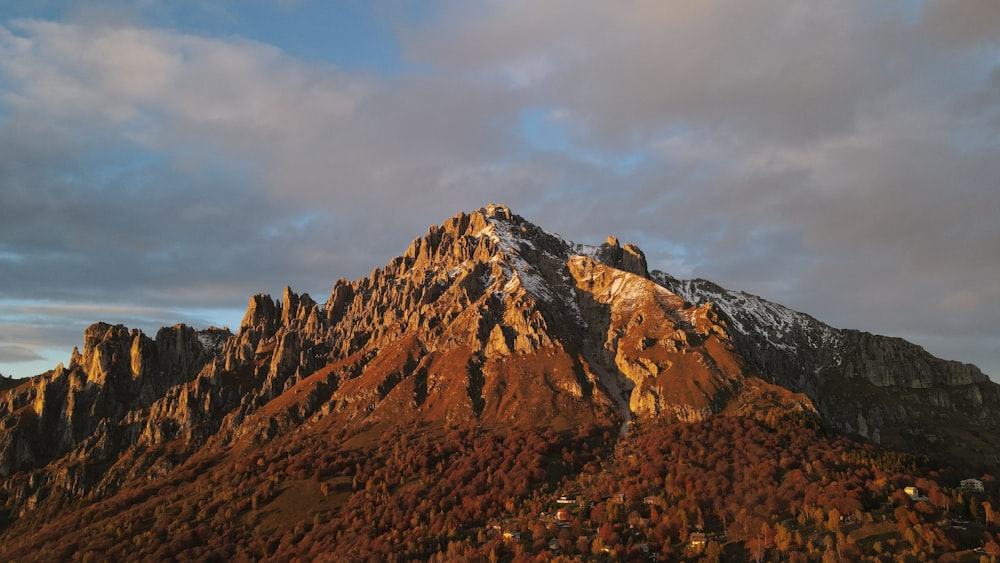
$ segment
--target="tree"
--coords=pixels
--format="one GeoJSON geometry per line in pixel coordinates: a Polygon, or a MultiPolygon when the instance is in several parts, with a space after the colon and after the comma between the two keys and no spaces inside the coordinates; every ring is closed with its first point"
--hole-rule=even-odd
{"type": "Polygon", "coordinates": [[[827,529],[832,532],[836,532],[840,530],[841,520],[841,513],[836,508],[832,508],[829,512],[828,518],[826,524],[827,529]]]}
{"type": "Polygon", "coordinates": [[[752,558],[755,563],[762,563],[766,548],[765,541],[762,535],[752,539],[746,543],[752,558]]]}
{"type": "Polygon", "coordinates": [[[781,552],[786,553],[789,551],[793,537],[790,531],[781,524],[780,523],[775,525],[775,542],[776,546],[781,552]]]}
{"type": "Polygon", "coordinates": [[[710,562],[717,562],[721,561],[722,551],[722,547],[717,541],[713,540],[708,542],[705,552],[705,559],[710,562]]]}
{"type": "Polygon", "coordinates": [[[537,541],[540,540],[548,540],[550,535],[545,525],[541,521],[537,521],[533,526],[531,530],[532,538],[537,541]]]}
{"type": "Polygon", "coordinates": [[[619,535],[610,522],[606,522],[599,527],[598,536],[601,539],[605,546],[613,546],[618,543],[619,535]]]}
{"type": "Polygon", "coordinates": [[[607,517],[606,508],[604,503],[598,502],[600,503],[595,503],[590,513],[590,519],[596,524],[602,524],[607,521],[607,517]]]}

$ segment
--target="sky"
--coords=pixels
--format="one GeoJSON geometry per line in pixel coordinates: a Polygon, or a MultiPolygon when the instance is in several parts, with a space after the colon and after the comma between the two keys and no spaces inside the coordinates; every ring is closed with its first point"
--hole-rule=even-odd
{"type": "Polygon", "coordinates": [[[984,0],[870,2],[865,0],[651,1],[510,0],[484,1],[155,0],[117,1],[4,0],[0,13],[0,374],[25,378],[66,363],[89,323],[116,322],[151,333],[176,323],[237,328],[251,294],[279,295],[286,284],[323,302],[337,278],[360,279],[401,253],[431,225],[495,202],[572,241],[596,245],[612,234],[643,249],[651,267],[682,278],[700,277],[801,310],[835,327],[903,337],[946,359],[973,363],[1000,382],[1000,3],[984,0]]]}

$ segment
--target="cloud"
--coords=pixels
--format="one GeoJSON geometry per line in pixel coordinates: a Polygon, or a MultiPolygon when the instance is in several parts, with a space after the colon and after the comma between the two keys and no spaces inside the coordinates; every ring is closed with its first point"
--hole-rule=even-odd
{"type": "Polygon", "coordinates": [[[161,147],[200,135],[234,149],[245,148],[246,134],[273,135],[279,138],[314,133],[320,124],[334,123],[351,112],[364,93],[364,81],[350,78],[330,67],[312,68],[286,56],[277,48],[246,40],[220,40],[136,27],[87,26],[18,19],[0,37],[5,57],[4,71],[16,88],[7,98],[16,109],[25,114],[70,120],[75,125],[119,125],[137,141],[161,147]]]}
{"type": "Polygon", "coordinates": [[[167,155],[174,167],[245,166],[264,196],[297,205],[318,205],[326,209],[358,205],[378,207],[388,197],[416,193],[410,200],[421,200],[422,189],[433,190],[440,179],[488,165],[511,146],[510,133],[500,124],[517,116],[517,98],[475,78],[409,75],[390,80],[370,73],[348,72],[331,65],[301,63],[271,46],[240,39],[221,40],[136,27],[83,26],[20,19],[0,36],[0,48],[6,62],[2,66],[13,87],[6,98],[17,115],[50,123],[60,133],[99,132],[139,148],[167,155]]]}
{"type": "Polygon", "coordinates": [[[416,55],[464,72],[488,67],[515,76],[526,74],[518,69],[533,68],[535,96],[568,108],[587,132],[605,142],[628,144],[657,133],[665,126],[698,126],[728,134],[735,131],[761,137],[800,141],[850,130],[860,103],[897,83],[908,68],[906,59],[886,68],[867,63],[873,47],[887,35],[898,35],[895,20],[877,26],[864,24],[865,15],[854,2],[825,5],[777,2],[723,2],[671,3],[636,1],[614,4],[566,2],[536,3],[515,2],[487,3],[488,8],[457,10],[433,31],[414,40],[416,55]]]}
{"type": "Polygon", "coordinates": [[[32,348],[18,345],[2,344],[0,347],[0,362],[7,363],[19,363],[41,360],[45,358],[32,348]]]}
{"type": "Polygon", "coordinates": [[[964,290],[959,291],[947,294],[942,299],[940,303],[941,307],[947,310],[955,310],[961,312],[967,312],[974,311],[980,307],[980,301],[978,295],[972,291],[964,290]]]}
{"type": "Polygon", "coordinates": [[[6,274],[0,298],[149,306],[168,311],[205,307],[238,308],[256,291],[277,292],[287,283],[322,300],[336,277],[358,278],[404,250],[430,224],[496,200],[565,237],[596,244],[612,233],[642,246],[654,267],[761,294],[840,326],[907,335],[941,355],[974,361],[1000,375],[994,347],[968,345],[1000,322],[1000,228],[992,215],[1000,206],[998,59],[995,39],[986,32],[997,10],[956,17],[964,3],[876,6],[863,2],[658,2],[637,0],[614,4],[568,2],[439,2],[428,15],[391,17],[410,69],[390,73],[296,59],[276,45],[235,37],[217,38],[144,25],[144,18],[80,18],[74,23],[22,19],[0,25],[0,261],[6,274]]]}
{"type": "Polygon", "coordinates": [[[927,2],[922,13],[922,24],[933,38],[959,45],[980,43],[997,45],[1000,41],[996,32],[1000,27],[1000,7],[992,2],[927,2]]]}
{"type": "MultiPolygon", "coordinates": [[[[0,209],[7,252],[32,256],[13,277],[28,295],[46,286],[72,295],[89,288],[167,291],[192,274],[211,279],[214,273],[225,283],[303,258],[305,243],[296,240],[296,249],[282,249],[317,199],[304,196],[320,190],[318,171],[329,161],[313,148],[326,136],[350,114],[365,88],[365,80],[350,78],[329,67],[311,68],[282,55],[276,48],[240,40],[224,41],[132,27],[91,27],[24,20],[0,32],[0,68],[5,76],[7,117],[0,135],[0,172],[6,181],[0,209]],[[57,273],[62,270],[80,281],[69,285],[57,273]],[[315,162],[302,167],[301,156],[308,149],[315,162]],[[267,254],[270,264],[264,265],[258,254],[267,254]],[[313,176],[315,183],[305,182],[303,176],[313,176]]],[[[362,182],[356,179],[350,187],[355,193],[362,182]]],[[[324,187],[339,187],[327,177],[324,187]]],[[[204,299],[218,298],[218,292],[209,292],[204,299]]]]}

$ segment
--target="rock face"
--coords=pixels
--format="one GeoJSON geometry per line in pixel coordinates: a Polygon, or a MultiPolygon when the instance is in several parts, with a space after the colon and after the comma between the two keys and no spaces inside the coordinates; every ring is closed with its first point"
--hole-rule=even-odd
{"type": "MultiPolygon", "coordinates": [[[[775,304],[700,281],[681,281],[659,272],[650,273],[642,250],[613,238],[596,247],[573,244],[547,232],[496,204],[431,227],[399,256],[359,281],[337,280],[324,304],[286,288],[278,301],[264,294],[252,296],[238,332],[177,326],[161,329],[153,339],[134,329],[97,323],[85,331],[83,352],[74,350],[70,364],[0,391],[0,475],[8,477],[0,487],[4,504],[23,511],[49,494],[104,494],[131,480],[152,478],[202,449],[264,442],[291,428],[308,426],[347,436],[395,425],[454,424],[471,421],[486,427],[549,427],[559,431],[586,425],[613,428],[653,418],[695,420],[721,413],[741,414],[778,409],[808,412],[843,430],[902,445],[967,436],[970,425],[1000,429],[998,387],[973,367],[942,361],[901,340],[837,330],[775,304]]],[[[982,439],[968,448],[992,447],[982,439]]]]}
{"type": "Polygon", "coordinates": [[[894,447],[911,448],[917,444],[959,457],[971,453],[986,456],[996,451],[996,445],[977,438],[978,428],[1000,429],[1000,388],[974,366],[935,358],[920,347],[901,339],[874,335],[860,331],[835,329],[809,316],[745,293],[728,291],[705,280],[677,280],[661,272],[654,272],[652,278],[692,303],[714,304],[726,321],[734,345],[750,367],[768,381],[809,396],[825,420],[845,432],[854,433],[894,447]]]}
{"type": "MultiPolygon", "coordinates": [[[[120,325],[97,323],[85,330],[83,352],[74,349],[69,367],[58,366],[55,370],[20,383],[0,396],[0,475],[7,478],[4,493],[11,499],[30,504],[48,492],[47,484],[76,495],[89,491],[106,477],[98,470],[113,464],[131,447],[149,442],[149,428],[166,423],[162,416],[152,416],[175,393],[203,373],[211,371],[219,344],[232,337],[227,331],[212,328],[201,331],[182,325],[160,329],[155,339],[120,325]]],[[[191,416],[180,404],[168,410],[182,423],[191,416]]]]}

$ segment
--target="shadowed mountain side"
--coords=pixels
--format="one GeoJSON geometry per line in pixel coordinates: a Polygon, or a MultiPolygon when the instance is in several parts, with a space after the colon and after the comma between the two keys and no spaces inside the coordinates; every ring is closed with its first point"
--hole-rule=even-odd
{"type": "Polygon", "coordinates": [[[854,330],[833,328],[809,316],[746,293],[730,291],[704,280],[678,280],[661,272],[654,272],[652,278],[694,304],[713,304],[725,318],[731,340],[746,364],[768,381],[808,395],[826,422],[844,432],[857,434],[890,447],[915,450],[947,459],[994,463],[1000,460],[1000,442],[995,435],[1000,426],[1000,385],[995,384],[975,366],[936,358],[920,347],[899,338],[880,336],[854,330]]]}

